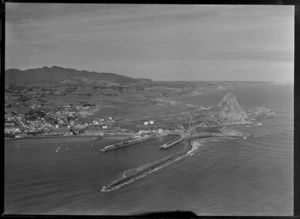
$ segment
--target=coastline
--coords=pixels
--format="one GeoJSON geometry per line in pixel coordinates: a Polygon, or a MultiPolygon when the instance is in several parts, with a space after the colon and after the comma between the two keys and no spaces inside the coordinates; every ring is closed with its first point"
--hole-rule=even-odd
{"type": "Polygon", "coordinates": [[[9,139],[5,139],[4,143],[21,142],[27,142],[46,141],[58,141],[56,142],[65,141],[94,141],[92,140],[96,141],[98,137],[94,136],[55,136],[51,137],[47,136],[48,137],[31,137],[19,138],[9,139]]]}
{"type": "Polygon", "coordinates": [[[126,137],[118,136],[104,136],[99,138],[99,136],[50,136],[42,137],[38,136],[40,137],[29,137],[19,138],[5,139],[5,143],[8,142],[22,142],[41,141],[45,141],[49,140],[60,141],[87,141],[87,140],[91,141],[95,141],[103,139],[122,139],[126,137]]]}

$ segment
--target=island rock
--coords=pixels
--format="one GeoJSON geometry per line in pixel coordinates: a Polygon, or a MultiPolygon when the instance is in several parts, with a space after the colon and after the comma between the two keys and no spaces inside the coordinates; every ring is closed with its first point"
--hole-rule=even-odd
{"type": "Polygon", "coordinates": [[[266,108],[262,106],[258,107],[256,107],[250,112],[249,116],[256,118],[269,118],[275,116],[275,112],[271,111],[271,110],[266,108]]]}

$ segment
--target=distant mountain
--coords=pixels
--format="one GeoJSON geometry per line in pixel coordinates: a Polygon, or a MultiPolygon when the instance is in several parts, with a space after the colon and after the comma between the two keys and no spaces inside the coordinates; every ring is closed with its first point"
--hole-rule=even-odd
{"type": "Polygon", "coordinates": [[[246,120],[248,117],[246,113],[241,107],[238,102],[236,98],[232,93],[228,92],[218,104],[216,107],[216,108],[218,112],[218,117],[223,120],[233,123],[238,122],[243,122],[245,118],[246,120]]]}
{"type": "Polygon", "coordinates": [[[152,81],[149,79],[137,79],[125,76],[112,73],[101,73],[85,71],[81,71],[73,69],[58,67],[57,65],[52,67],[45,67],[33,69],[24,70],[14,69],[9,69],[5,71],[5,84],[37,85],[48,84],[58,85],[71,84],[101,85],[102,86],[138,86],[147,87],[152,86],[152,81]]]}

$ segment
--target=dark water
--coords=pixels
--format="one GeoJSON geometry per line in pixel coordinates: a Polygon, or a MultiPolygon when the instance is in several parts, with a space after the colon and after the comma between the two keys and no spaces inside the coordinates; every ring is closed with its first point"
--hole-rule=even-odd
{"type": "MultiPolygon", "coordinates": [[[[245,87],[231,90],[236,96],[241,106],[246,110],[256,106],[264,106],[273,110],[278,116],[272,119],[262,121],[264,125],[242,129],[252,135],[247,139],[241,139],[237,140],[227,139],[207,143],[197,149],[195,154],[175,163],[140,180],[112,192],[106,193],[99,192],[99,189],[121,171],[162,158],[180,149],[180,145],[166,151],[159,151],[158,146],[169,140],[165,138],[107,153],[98,153],[96,150],[109,142],[99,143],[90,148],[90,142],[71,142],[59,143],[55,142],[5,143],[5,213],[54,214],[133,214],[154,211],[189,210],[199,215],[292,215],[293,211],[293,86],[245,87]],[[59,153],[54,152],[59,144],[61,148],[59,153]]],[[[215,104],[223,97],[227,89],[202,95],[187,98],[180,100],[190,104],[201,105],[210,105],[215,104]]]]}

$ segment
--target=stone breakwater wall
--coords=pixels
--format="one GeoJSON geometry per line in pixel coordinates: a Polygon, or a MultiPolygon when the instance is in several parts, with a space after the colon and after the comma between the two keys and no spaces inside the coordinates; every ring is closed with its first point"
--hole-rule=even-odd
{"type": "Polygon", "coordinates": [[[103,186],[103,187],[101,190],[101,192],[109,192],[115,190],[144,177],[151,173],[152,173],[170,164],[175,162],[188,155],[188,150],[183,150],[183,151],[171,156],[164,159],[156,162],[152,165],[151,166],[146,168],[131,176],[120,179],[113,182],[107,186],[103,186]]]}

